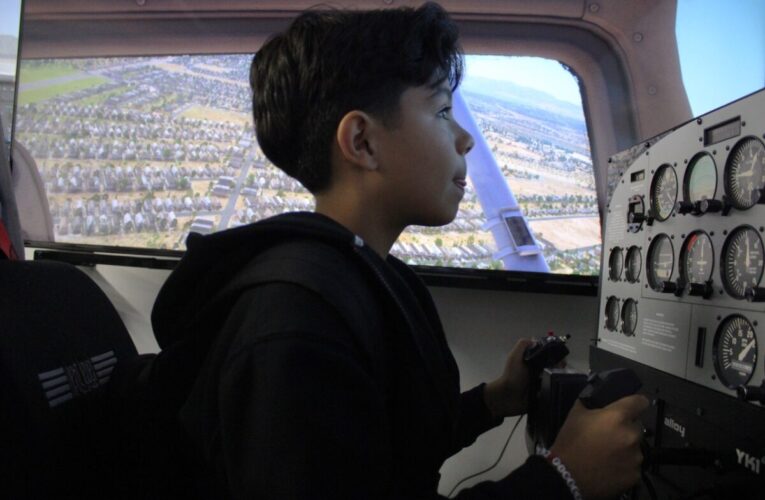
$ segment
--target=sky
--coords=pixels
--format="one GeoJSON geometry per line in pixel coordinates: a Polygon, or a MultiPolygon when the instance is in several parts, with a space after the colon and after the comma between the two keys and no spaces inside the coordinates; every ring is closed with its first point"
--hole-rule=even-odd
{"type": "Polygon", "coordinates": [[[466,75],[491,78],[495,80],[504,80],[545,92],[561,100],[582,106],[581,96],[578,84],[573,75],[568,72],[555,60],[533,57],[482,56],[468,55],[466,59],[466,75]]]}
{"type": "MultiPolygon", "coordinates": [[[[762,88],[765,87],[765,0],[678,0],[676,32],[682,75],[694,116],[698,116],[762,88]]],[[[499,80],[505,80],[545,92],[561,100],[581,106],[581,98],[577,82],[557,61],[533,57],[477,56],[468,55],[466,75],[487,77],[499,80]]]]}
{"type": "Polygon", "coordinates": [[[0,11],[3,15],[0,15],[0,35],[9,35],[18,36],[19,24],[20,8],[21,0],[0,0],[0,11]]]}
{"type": "Polygon", "coordinates": [[[682,73],[694,116],[705,113],[743,96],[765,87],[765,0],[678,0],[676,33],[682,73]]]}

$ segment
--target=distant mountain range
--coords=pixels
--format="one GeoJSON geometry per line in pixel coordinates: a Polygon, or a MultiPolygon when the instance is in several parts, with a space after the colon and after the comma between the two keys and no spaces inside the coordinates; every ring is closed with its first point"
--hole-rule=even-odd
{"type": "Polygon", "coordinates": [[[0,58],[14,58],[17,56],[18,44],[18,38],[13,36],[7,35],[0,35],[0,58]]]}
{"type": "Polygon", "coordinates": [[[506,102],[512,105],[541,110],[585,123],[582,107],[556,98],[548,93],[506,81],[502,81],[479,77],[470,77],[463,80],[462,87],[465,92],[484,96],[506,102]]]}

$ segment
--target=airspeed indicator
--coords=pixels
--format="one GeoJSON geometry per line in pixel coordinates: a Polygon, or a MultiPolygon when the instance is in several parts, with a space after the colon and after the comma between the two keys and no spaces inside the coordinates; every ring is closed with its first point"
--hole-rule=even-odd
{"type": "Polygon", "coordinates": [[[658,169],[652,181],[650,203],[652,214],[657,220],[662,221],[666,220],[672,214],[677,200],[678,184],[677,176],[673,167],[669,164],[665,164],[658,169]]]}

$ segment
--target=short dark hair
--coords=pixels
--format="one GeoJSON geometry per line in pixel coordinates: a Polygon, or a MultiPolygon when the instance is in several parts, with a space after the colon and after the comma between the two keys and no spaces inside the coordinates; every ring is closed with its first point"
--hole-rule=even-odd
{"type": "Polygon", "coordinates": [[[463,69],[463,54],[458,42],[458,30],[444,9],[435,3],[427,3],[419,8],[403,8],[366,11],[308,11],[296,18],[284,33],[274,36],[256,53],[251,66],[250,81],[253,92],[253,115],[257,138],[262,151],[279,168],[302,183],[313,194],[329,186],[331,169],[330,162],[332,141],[342,116],[353,110],[364,111],[382,119],[387,127],[396,119],[401,94],[408,88],[448,80],[453,90],[459,84],[463,69]]]}

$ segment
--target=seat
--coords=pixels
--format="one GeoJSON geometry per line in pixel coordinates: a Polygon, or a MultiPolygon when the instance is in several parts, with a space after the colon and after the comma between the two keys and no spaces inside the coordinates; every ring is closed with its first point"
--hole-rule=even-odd
{"type": "Polygon", "coordinates": [[[74,266],[52,261],[0,261],[0,413],[0,477],[0,498],[113,498],[123,496],[125,491],[115,491],[120,483],[118,462],[121,454],[113,412],[107,393],[110,379],[117,366],[135,361],[139,356],[125,327],[110,301],[92,280],[74,266]]]}

